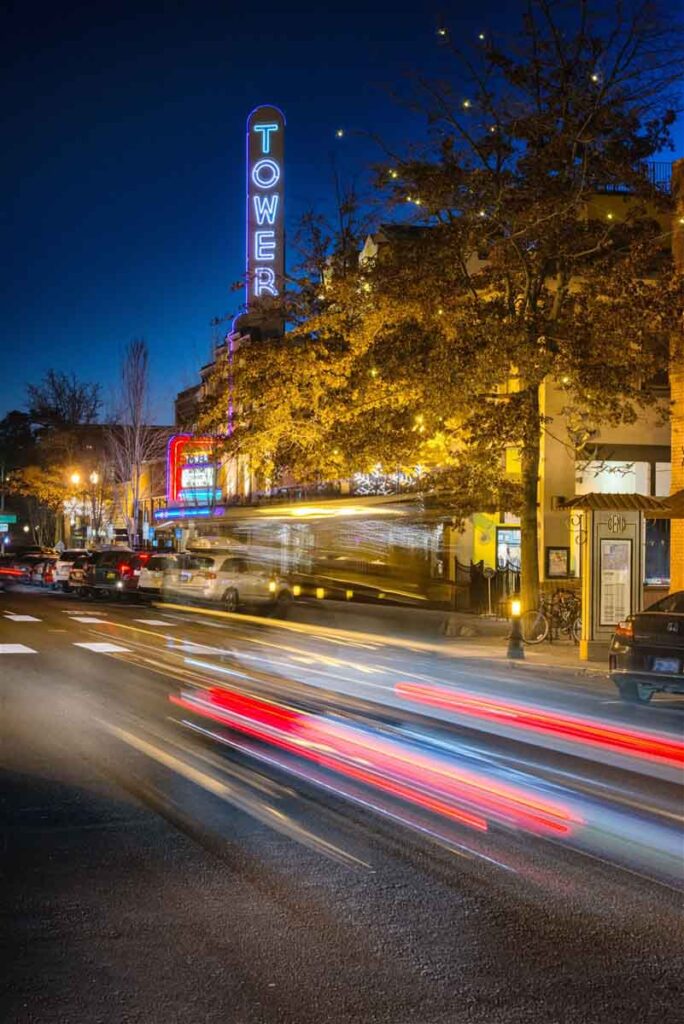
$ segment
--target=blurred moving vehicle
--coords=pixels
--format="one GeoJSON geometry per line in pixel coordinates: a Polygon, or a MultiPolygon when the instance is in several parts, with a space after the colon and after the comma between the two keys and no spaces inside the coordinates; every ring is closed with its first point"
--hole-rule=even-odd
{"type": "Polygon", "coordinates": [[[54,585],[56,589],[61,589],[66,593],[70,592],[69,576],[72,565],[78,559],[88,555],[88,551],[84,548],[78,549],[65,549],[59,556],[55,565],[54,578],[54,585]]]}
{"type": "Polygon", "coordinates": [[[170,554],[152,554],[146,562],[142,565],[138,579],[138,592],[141,597],[150,599],[161,596],[165,572],[174,568],[177,563],[177,556],[170,554]]]}
{"type": "Polygon", "coordinates": [[[2,555],[0,558],[0,582],[21,582],[24,577],[24,573],[22,569],[17,567],[16,560],[13,555],[2,555]]]}
{"type": "Polygon", "coordinates": [[[28,584],[38,581],[35,579],[36,573],[42,573],[42,569],[47,557],[53,554],[56,559],[56,553],[49,551],[39,549],[33,550],[15,552],[8,556],[9,560],[9,564],[13,566],[16,571],[16,582],[20,582],[28,584]]]}
{"type": "Polygon", "coordinates": [[[240,606],[269,606],[284,609],[293,598],[288,583],[267,567],[250,564],[244,553],[237,553],[233,548],[230,553],[224,552],[199,553],[191,552],[177,556],[175,564],[165,571],[163,585],[163,597],[175,600],[219,604],[227,611],[237,611],[240,606]]]}
{"type": "Polygon", "coordinates": [[[655,692],[684,693],[684,590],[671,594],[618,624],[611,641],[609,660],[610,675],[624,701],[648,703],[655,692]]]}

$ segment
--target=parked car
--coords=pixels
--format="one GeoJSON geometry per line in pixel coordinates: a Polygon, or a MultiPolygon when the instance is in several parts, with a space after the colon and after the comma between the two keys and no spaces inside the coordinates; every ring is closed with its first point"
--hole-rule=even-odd
{"type": "Polygon", "coordinates": [[[50,560],[44,564],[44,566],[41,583],[42,586],[51,588],[54,586],[55,570],[57,558],[55,555],[55,558],[50,560]]]}
{"type": "Polygon", "coordinates": [[[89,565],[96,560],[103,553],[97,552],[93,552],[82,556],[76,559],[71,565],[68,580],[69,589],[75,592],[81,596],[85,596],[86,592],[86,577],[89,565]]]}
{"type": "Polygon", "coordinates": [[[90,596],[129,595],[137,590],[141,561],[133,550],[114,548],[95,553],[88,561],[85,571],[83,591],[90,596]]]}
{"type": "Polygon", "coordinates": [[[163,597],[180,601],[220,604],[226,611],[235,611],[242,606],[286,606],[292,597],[288,583],[277,576],[266,567],[250,564],[245,555],[236,553],[234,549],[231,553],[224,552],[200,553],[191,552],[177,556],[176,563],[164,572],[163,597]]]}
{"type": "Polygon", "coordinates": [[[46,556],[38,550],[26,553],[19,554],[15,552],[11,557],[15,569],[20,573],[17,582],[23,582],[29,584],[34,582],[34,573],[43,566],[46,556]]]}
{"type": "Polygon", "coordinates": [[[61,589],[65,592],[70,592],[69,575],[73,563],[78,559],[88,555],[88,551],[84,548],[78,549],[67,549],[62,552],[56,562],[54,576],[54,585],[56,589],[61,589]]]}
{"type": "Polygon", "coordinates": [[[152,554],[144,565],[142,565],[138,581],[138,594],[149,599],[161,596],[165,572],[172,569],[177,563],[177,556],[170,554],[152,554]]]}
{"type": "Polygon", "coordinates": [[[609,664],[611,678],[616,685],[622,699],[630,702],[647,703],[655,692],[684,693],[684,590],[671,594],[619,624],[611,640],[609,664]]]}
{"type": "Polygon", "coordinates": [[[50,557],[40,556],[31,566],[29,582],[33,585],[43,587],[51,585],[54,580],[54,567],[57,560],[57,555],[50,557]]]}

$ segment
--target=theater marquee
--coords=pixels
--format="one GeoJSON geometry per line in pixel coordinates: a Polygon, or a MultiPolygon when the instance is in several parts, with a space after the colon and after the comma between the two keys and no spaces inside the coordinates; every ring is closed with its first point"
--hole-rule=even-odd
{"type": "Polygon", "coordinates": [[[256,304],[263,311],[269,300],[276,300],[282,295],[284,272],[284,147],[285,117],[278,108],[271,106],[259,106],[251,113],[247,122],[247,307],[252,311],[256,304]]]}

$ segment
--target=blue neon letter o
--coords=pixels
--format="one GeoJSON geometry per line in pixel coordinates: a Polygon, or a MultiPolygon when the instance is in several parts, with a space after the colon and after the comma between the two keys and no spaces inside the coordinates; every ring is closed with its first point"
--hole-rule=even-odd
{"type": "Polygon", "coordinates": [[[277,163],[270,159],[262,159],[255,164],[252,170],[252,179],[255,185],[261,188],[268,189],[276,185],[280,177],[280,169],[277,163]]]}

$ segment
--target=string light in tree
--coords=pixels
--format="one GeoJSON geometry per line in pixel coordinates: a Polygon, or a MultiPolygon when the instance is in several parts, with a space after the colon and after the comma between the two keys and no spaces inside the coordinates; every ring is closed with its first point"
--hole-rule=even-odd
{"type": "Polygon", "coordinates": [[[344,137],[344,129],[340,128],[338,128],[335,133],[337,138],[341,138],[344,137]]]}
{"type": "Polygon", "coordinates": [[[485,41],[485,34],[484,32],[480,32],[478,35],[478,39],[481,41],[485,41]]]}
{"type": "Polygon", "coordinates": [[[465,99],[462,103],[462,107],[465,109],[469,109],[472,105],[470,100],[469,99],[465,99]]]}

